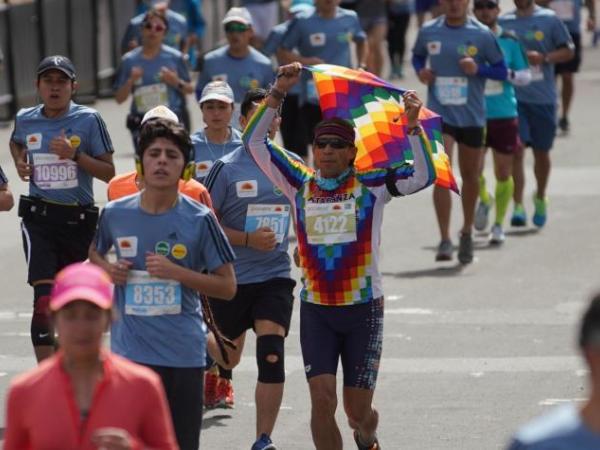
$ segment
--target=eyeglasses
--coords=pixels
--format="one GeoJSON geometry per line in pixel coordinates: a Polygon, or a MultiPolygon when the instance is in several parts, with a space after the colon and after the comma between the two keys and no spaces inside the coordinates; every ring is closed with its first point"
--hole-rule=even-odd
{"type": "Polygon", "coordinates": [[[225,25],[225,32],[228,33],[237,33],[235,32],[241,33],[246,31],[250,29],[251,28],[247,25],[239,22],[230,22],[225,25]]]}
{"type": "Polygon", "coordinates": [[[486,2],[475,2],[474,5],[474,9],[494,9],[498,8],[498,3],[497,3],[493,1],[488,1],[486,2]]]}
{"type": "Polygon", "coordinates": [[[314,141],[314,146],[318,148],[323,149],[329,145],[332,149],[344,149],[353,145],[344,140],[337,138],[319,138],[314,141]]]}
{"type": "Polygon", "coordinates": [[[157,24],[153,25],[152,23],[148,22],[147,22],[144,24],[144,28],[148,30],[153,30],[156,32],[162,32],[166,30],[166,28],[165,26],[161,24],[157,24]]]}

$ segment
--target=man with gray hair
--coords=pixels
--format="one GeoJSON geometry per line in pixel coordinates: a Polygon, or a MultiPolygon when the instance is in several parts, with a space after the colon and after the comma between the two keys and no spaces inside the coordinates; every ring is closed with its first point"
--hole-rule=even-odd
{"type": "Polygon", "coordinates": [[[514,437],[508,450],[539,450],[543,449],[564,450],[570,449],[589,450],[600,448],[600,293],[596,293],[582,319],[579,334],[579,347],[588,369],[590,379],[588,400],[580,407],[574,404],[563,405],[532,421],[519,430],[514,437]]]}

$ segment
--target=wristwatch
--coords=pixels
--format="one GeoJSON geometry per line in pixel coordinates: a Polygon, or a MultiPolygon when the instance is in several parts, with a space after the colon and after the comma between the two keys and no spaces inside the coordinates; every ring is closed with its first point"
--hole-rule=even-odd
{"type": "Polygon", "coordinates": [[[422,129],[420,125],[418,125],[407,129],[407,134],[409,135],[416,136],[421,134],[423,130],[422,129]]]}

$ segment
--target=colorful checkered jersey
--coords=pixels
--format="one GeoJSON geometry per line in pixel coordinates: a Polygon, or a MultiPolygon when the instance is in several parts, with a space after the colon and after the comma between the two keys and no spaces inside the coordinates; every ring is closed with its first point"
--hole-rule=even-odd
{"type": "Polygon", "coordinates": [[[432,184],[436,177],[429,140],[423,132],[420,136],[408,136],[415,163],[387,169],[381,168],[363,171],[352,168],[339,178],[336,189],[322,188],[318,172],[291,158],[284,149],[267,139],[267,131],[277,110],[261,105],[246,128],[243,137],[245,145],[266,175],[290,200],[295,214],[302,280],[301,299],[311,303],[334,306],[365,303],[383,295],[381,277],[378,266],[384,205],[395,195],[404,195],[416,192],[432,184]]]}

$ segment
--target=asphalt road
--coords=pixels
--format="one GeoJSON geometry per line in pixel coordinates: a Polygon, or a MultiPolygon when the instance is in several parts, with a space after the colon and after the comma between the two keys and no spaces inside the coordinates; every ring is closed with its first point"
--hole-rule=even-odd
{"type": "MultiPolygon", "coordinates": [[[[514,429],[524,421],[558,403],[582,400],[586,395],[586,373],[575,348],[576,323],[593,291],[600,289],[600,240],[597,233],[600,222],[600,157],[597,134],[600,94],[600,50],[586,48],[583,68],[577,79],[577,93],[572,115],[572,135],[557,139],[552,155],[554,164],[549,189],[549,220],[544,230],[508,228],[506,244],[500,248],[490,248],[485,234],[477,235],[475,263],[463,268],[454,263],[434,263],[434,254],[438,239],[430,191],[394,201],[387,207],[384,225],[382,269],[386,296],[384,352],[375,398],[380,414],[379,437],[385,449],[501,449],[514,429]]],[[[17,215],[15,210],[0,215],[0,280],[2,287],[0,310],[0,402],[4,403],[8,381],[16,374],[35,365],[28,336],[32,293],[28,286],[17,215]]],[[[254,439],[254,385],[256,377],[253,339],[248,339],[244,358],[234,373],[236,404],[235,410],[212,410],[205,414],[201,448],[248,449],[254,439]]],[[[286,392],[273,439],[279,448],[293,450],[312,448],[309,425],[310,405],[299,349],[298,308],[296,303],[290,335],[286,344],[286,392]]],[[[133,169],[132,148],[124,122],[127,108],[105,99],[94,105],[105,118],[116,148],[115,159],[118,173],[133,169]]],[[[9,129],[0,129],[0,141],[5,149],[0,158],[16,195],[25,192],[26,186],[18,180],[8,150],[9,129]]],[[[532,170],[530,153],[527,160],[527,210],[532,216],[532,170]]],[[[354,447],[340,404],[338,417],[347,448],[354,447]]],[[[412,74],[398,84],[424,93],[412,74]]],[[[456,236],[460,222],[458,200],[456,196],[452,227],[456,236]]],[[[105,200],[105,185],[96,183],[96,195],[102,205],[105,200]]],[[[195,106],[193,124],[201,126],[195,106]]],[[[4,411],[0,411],[0,424],[4,424],[4,411]]],[[[490,180],[493,174],[488,166],[486,172],[490,180]]]]}

